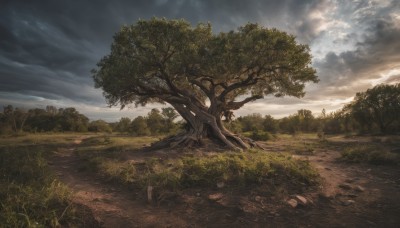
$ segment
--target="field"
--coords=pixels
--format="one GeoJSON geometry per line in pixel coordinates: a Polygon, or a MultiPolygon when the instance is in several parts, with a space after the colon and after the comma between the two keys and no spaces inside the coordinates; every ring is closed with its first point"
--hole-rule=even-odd
{"type": "Polygon", "coordinates": [[[7,227],[159,227],[373,227],[397,227],[400,221],[400,137],[396,136],[349,136],[337,135],[319,139],[316,134],[279,135],[268,141],[262,143],[264,150],[252,150],[245,152],[213,151],[190,149],[148,151],[147,146],[160,139],[153,137],[135,137],[113,134],[71,134],[36,134],[0,138],[1,189],[0,223],[7,227]]]}

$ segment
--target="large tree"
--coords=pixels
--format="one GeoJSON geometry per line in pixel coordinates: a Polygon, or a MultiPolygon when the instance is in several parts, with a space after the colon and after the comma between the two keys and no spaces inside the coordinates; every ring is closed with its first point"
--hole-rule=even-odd
{"type": "Polygon", "coordinates": [[[232,149],[248,148],[249,144],[242,138],[229,132],[223,125],[222,117],[231,118],[233,110],[240,109],[244,105],[268,95],[282,96],[287,95],[298,97],[304,96],[305,82],[317,82],[315,71],[310,65],[311,59],[308,46],[297,43],[294,36],[275,29],[269,29],[250,23],[233,31],[216,34],[212,33],[211,25],[201,23],[194,27],[184,20],[171,20],[154,18],[150,20],[140,20],[135,24],[123,27],[115,35],[110,54],[101,59],[93,71],[95,86],[102,89],[109,104],[123,107],[128,104],[145,105],[152,102],[169,103],[189,125],[186,132],[163,141],[159,146],[171,146],[201,144],[204,138],[215,139],[232,149]]]}
{"type": "Polygon", "coordinates": [[[346,109],[350,110],[355,119],[363,126],[366,126],[370,130],[373,124],[377,125],[382,133],[387,133],[391,125],[395,124],[398,126],[392,126],[392,129],[395,130],[399,128],[400,120],[400,83],[395,85],[386,85],[384,84],[378,85],[364,92],[357,93],[354,99],[354,101],[347,106],[346,109]]]}

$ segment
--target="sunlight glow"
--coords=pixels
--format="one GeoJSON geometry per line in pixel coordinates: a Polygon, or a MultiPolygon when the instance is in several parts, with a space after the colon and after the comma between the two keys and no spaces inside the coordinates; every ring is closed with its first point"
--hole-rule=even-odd
{"type": "MultiPolygon", "coordinates": [[[[397,69],[392,69],[384,73],[382,73],[380,74],[380,78],[374,79],[370,79],[369,82],[374,86],[383,83],[387,82],[391,77],[396,75],[400,76],[400,68],[395,68],[397,69]]],[[[389,84],[391,84],[390,82],[389,84]]]]}

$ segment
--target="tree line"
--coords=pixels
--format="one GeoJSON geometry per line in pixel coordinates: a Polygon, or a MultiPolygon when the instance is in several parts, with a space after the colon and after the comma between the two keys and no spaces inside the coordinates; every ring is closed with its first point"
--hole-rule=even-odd
{"type": "Polygon", "coordinates": [[[364,92],[357,93],[353,101],[346,105],[341,109],[328,114],[323,109],[320,115],[316,116],[310,110],[302,109],[291,115],[280,119],[275,119],[269,115],[263,116],[257,113],[238,118],[227,125],[233,132],[262,131],[274,133],[278,132],[294,134],[298,132],[317,132],[325,134],[353,133],[364,134],[395,134],[400,132],[400,84],[390,85],[380,84],[364,92]]]}
{"type": "Polygon", "coordinates": [[[40,132],[104,132],[108,133],[115,132],[128,133],[136,136],[163,135],[176,132],[183,123],[174,121],[178,116],[174,109],[169,107],[160,109],[153,109],[145,116],[139,116],[133,119],[126,117],[121,118],[118,122],[113,123],[109,123],[103,120],[98,120],[90,121],[88,117],[80,113],[74,107],[62,108],[57,108],[53,106],[48,106],[44,109],[36,108],[27,110],[20,108],[15,108],[11,105],[3,106],[3,111],[0,115],[0,134],[16,134],[24,132],[29,132],[33,133],[40,132]]]}
{"type": "MultiPolygon", "coordinates": [[[[263,132],[295,134],[299,132],[317,132],[321,134],[357,133],[364,134],[392,134],[400,132],[400,84],[394,85],[379,85],[364,92],[357,93],[353,101],[346,105],[341,109],[331,113],[327,113],[323,109],[320,115],[314,115],[311,110],[302,109],[291,115],[280,119],[276,119],[269,115],[263,116],[257,113],[239,117],[231,121],[224,121],[225,126],[234,133],[252,132],[255,138],[263,132]]],[[[127,133],[136,136],[165,135],[175,133],[187,127],[184,120],[177,121],[178,113],[170,107],[160,109],[154,108],[145,116],[141,116],[131,119],[127,117],[121,118],[118,122],[108,123],[102,120],[89,121],[88,117],[80,113],[74,108],[57,108],[53,106],[48,106],[44,109],[37,108],[26,110],[8,105],[3,107],[3,111],[0,115],[0,133],[5,134],[25,132],[113,132],[127,133]]]]}

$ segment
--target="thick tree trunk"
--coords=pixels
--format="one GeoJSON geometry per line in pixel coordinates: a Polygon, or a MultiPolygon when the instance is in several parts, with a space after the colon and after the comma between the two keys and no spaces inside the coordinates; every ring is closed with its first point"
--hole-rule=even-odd
{"type": "Polygon", "coordinates": [[[232,150],[239,151],[243,149],[247,149],[249,147],[245,144],[240,144],[235,140],[236,136],[227,135],[227,133],[218,128],[207,123],[198,122],[197,126],[190,126],[186,131],[174,136],[169,137],[153,144],[152,148],[156,149],[163,148],[194,147],[201,147],[205,146],[205,143],[213,143],[232,150]]]}
{"type": "Polygon", "coordinates": [[[186,121],[188,125],[188,129],[184,132],[174,136],[169,137],[165,139],[155,143],[150,147],[153,149],[186,147],[202,147],[206,143],[213,143],[235,151],[241,151],[250,147],[254,147],[263,148],[258,144],[250,139],[235,135],[225,128],[219,114],[215,115],[211,115],[210,113],[202,111],[192,107],[194,111],[189,111],[189,108],[183,105],[176,105],[175,103],[174,107],[177,111],[186,121]]]}

